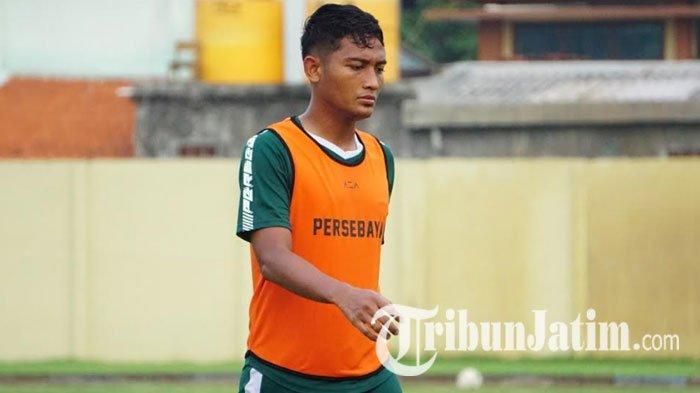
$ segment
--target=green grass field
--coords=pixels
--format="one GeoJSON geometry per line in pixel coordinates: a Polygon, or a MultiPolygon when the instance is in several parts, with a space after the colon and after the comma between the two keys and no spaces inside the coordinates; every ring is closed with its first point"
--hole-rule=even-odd
{"type": "MultiPolygon", "coordinates": [[[[485,374],[566,375],[670,375],[700,377],[700,360],[635,360],[571,358],[522,359],[510,360],[472,357],[460,358],[438,358],[432,368],[428,371],[428,375],[445,375],[456,374],[461,368],[474,367],[485,374]]],[[[243,362],[199,363],[108,363],[62,360],[55,361],[23,362],[0,362],[0,375],[75,374],[143,374],[226,373],[239,372],[243,362]]]]}
{"type": "MultiPolygon", "coordinates": [[[[236,391],[236,386],[228,384],[140,384],[100,384],[78,385],[24,385],[6,386],[0,385],[0,393],[231,393],[236,391]]],[[[662,387],[656,388],[607,388],[591,387],[581,388],[577,387],[557,388],[538,387],[528,388],[506,387],[488,387],[475,390],[479,393],[610,393],[640,392],[645,393],[668,393],[669,391],[681,393],[699,393],[700,389],[687,389],[662,387]]],[[[453,387],[439,384],[403,383],[404,393],[442,393],[461,392],[453,387]]]]}
{"type": "MultiPolygon", "coordinates": [[[[488,375],[572,375],[585,376],[636,375],[666,375],[700,377],[700,361],[682,360],[605,360],[564,358],[558,359],[531,359],[509,360],[478,358],[443,359],[438,360],[428,374],[435,376],[452,376],[465,367],[474,367],[488,375]]],[[[210,363],[206,364],[184,363],[152,364],[80,362],[72,361],[47,361],[43,362],[0,363],[0,377],[14,375],[34,376],[41,375],[117,375],[210,374],[230,374],[239,372],[241,362],[210,363]]],[[[168,383],[156,382],[150,383],[136,382],[110,383],[60,384],[0,384],[0,393],[196,393],[230,393],[236,391],[236,383],[168,383]]],[[[652,387],[648,388],[634,387],[546,387],[488,386],[478,390],[479,393],[614,393],[635,392],[658,393],[665,392],[700,393],[700,388],[652,387]]],[[[403,383],[405,393],[445,393],[458,391],[451,383],[437,382],[424,382],[414,379],[406,379],[403,383]]]]}

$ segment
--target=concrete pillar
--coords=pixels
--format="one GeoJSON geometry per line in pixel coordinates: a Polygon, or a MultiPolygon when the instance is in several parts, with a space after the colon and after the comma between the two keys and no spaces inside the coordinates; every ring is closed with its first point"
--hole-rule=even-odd
{"type": "Polygon", "coordinates": [[[284,15],[283,19],[284,27],[284,40],[283,44],[284,50],[284,82],[287,84],[303,84],[306,80],[303,69],[301,54],[301,44],[300,40],[303,32],[303,27],[305,18],[305,8],[306,2],[303,0],[287,0],[283,2],[284,4],[284,15]]]}
{"type": "Polygon", "coordinates": [[[676,23],[674,19],[668,19],[665,21],[664,32],[664,60],[677,60],[676,30],[676,23]]]}
{"type": "Polygon", "coordinates": [[[694,36],[693,21],[689,19],[681,19],[676,21],[676,41],[677,59],[681,60],[692,59],[695,57],[695,53],[693,46],[694,36]]]}
{"type": "Polygon", "coordinates": [[[482,61],[498,60],[502,60],[502,47],[503,33],[502,22],[498,21],[480,21],[478,24],[478,59],[482,61]]]}

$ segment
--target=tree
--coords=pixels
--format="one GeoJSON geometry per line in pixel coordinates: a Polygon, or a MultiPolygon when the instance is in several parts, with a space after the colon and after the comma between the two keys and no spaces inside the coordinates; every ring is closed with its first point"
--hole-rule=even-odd
{"type": "Polygon", "coordinates": [[[465,22],[433,22],[425,20],[421,15],[424,10],[435,7],[452,8],[479,7],[479,3],[472,1],[436,0],[402,0],[401,39],[408,46],[438,63],[445,63],[463,60],[476,60],[477,48],[476,24],[465,22]]]}

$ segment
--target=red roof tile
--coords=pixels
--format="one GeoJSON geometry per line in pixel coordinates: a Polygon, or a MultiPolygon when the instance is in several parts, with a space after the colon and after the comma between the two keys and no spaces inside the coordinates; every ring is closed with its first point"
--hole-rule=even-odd
{"type": "Polygon", "coordinates": [[[116,80],[66,80],[23,78],[13,78],[0,88],[0,157],[9,158],[74,158],[97,157],[131,157],[134,153],[133,141],[135,112],[135,105],[127,98],[117,97],[116,88],[130,85],[130,81],[116,80]]]}

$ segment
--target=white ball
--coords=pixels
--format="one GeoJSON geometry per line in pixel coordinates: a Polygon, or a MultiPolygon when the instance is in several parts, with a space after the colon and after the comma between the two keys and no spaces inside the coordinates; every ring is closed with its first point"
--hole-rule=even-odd
{"type": "Polygon", "coordinates": [[[457,376],[456,385],[458,389],[478,389],[483,383],[483,376],[477,369],[473,368],[465,368],[460,371],[457,376]]]}

